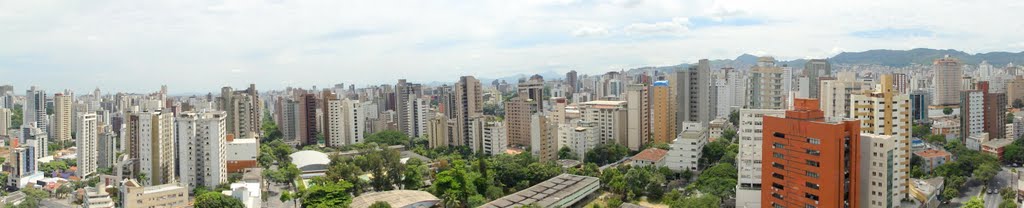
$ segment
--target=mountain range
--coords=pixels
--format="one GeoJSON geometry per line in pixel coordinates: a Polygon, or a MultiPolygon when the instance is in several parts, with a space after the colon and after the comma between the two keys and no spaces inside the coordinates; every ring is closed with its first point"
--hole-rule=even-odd
{"type": "MultiPolygon", "coordinates": [[[[1010,63],[1019,64],[1024,63],[1024,52],[993,52],[972,54],[962,51],[951,49],[939,49],[917,48],[909,50],[898,50],[880,49],[857,52],[843,52],[827,59],[833,64],[870,64],[897,67],[902,67],[914,64],[930,65],[933,60],[947,55],[960,60],[963,64],[976,65],[984,61],[997,67],[1001,67],[1010,63]]],[[[710,60],[713,69],[724,67],[732,67],[741,69],[748,68],[756,64],[758,56],[747,54],[743,54],[733,59],[722,59],[710,60]]],[[[626,70],[631,74],[656,71],[669,72],[675,69],[690,67],[691,63],[683,63],[678,65],[668,66],[652,66],[642,67],[626,70]]],[[[793,60],[777,60],[779,65],[786,65],[796,68],[802,68],[807,59],[795,59],[793,60]]],[[[550,71],[539,74],[548,79],[563,79],[565,74],[550,71]]],[[[515,83],[518,79],[530,76],[523,74],[498,78],[496,80],[505,80],[509,83],[515,83]]],[[[480,78],[488,85],[492,79],[480,78]]]]}

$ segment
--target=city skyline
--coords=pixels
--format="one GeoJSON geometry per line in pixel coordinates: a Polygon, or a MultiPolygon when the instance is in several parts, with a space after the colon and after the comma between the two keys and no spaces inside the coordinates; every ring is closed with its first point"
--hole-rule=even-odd
{"type": "Polygon", "coordinates": [[[884,4],[857,2],[796,2],[792,3],[729,1],[645,1],[641,0],[587,1],[557,1],[495,2],[211,2],[169,2],[148,4],[114,1],[54,4],[42,1],[0,3],[0,37],[6,47],[0,49],[0,70],[19,90],[35,85],[54,92],[66,87],[80,93],[98,87],[105,91],[150,92],[161,84],[172,86],[172,94],[214,92],[217,87],[256,83],[269,89],[292,87],[329,86],[339,82],[361,86],[393,82],[402,77],[418,83],[458,81],[450,78],[467,75],[490,79],[524,74],[563,73],[572,69],[587,74],[649,66],[664,66],[696,62],[699,58],[718,59],[733,58],[741,54],[772,55],[781,60],[830,57],[844,51],[862,51],[874,49],[953,48],[971,53],[1024,50],[1024,44],[1013,35],[1024,23],[1008,22],[1024,3],[1014,1],[996,2],[888,2],[884,4]],[[979,22],[997,22],[1001,24],[975,24],[979,22]],[[913,15],[904,11],[914,7],[913,15]]]}

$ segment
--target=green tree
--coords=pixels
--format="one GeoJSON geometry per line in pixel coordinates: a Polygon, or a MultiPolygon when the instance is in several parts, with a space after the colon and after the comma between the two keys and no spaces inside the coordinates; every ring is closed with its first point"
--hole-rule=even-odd
{"type": "Polygon", "coordinates": [[[735,138],[737,134],[736,130],[730,129],[726,129],[728,130],[723,131],[721,138],[722,139],[731,142],[735,138]]]}
{"type": "Polygon", "coordinates": [[[365,140],[367,142],[371,142],[380,144],[391,145],[408,145],[410,140],[408,136],[402,132],[391,130],[387,130],[368,135],[365,140]]]}
{"type": "Polygon", "coordinates": [[[721,160],[723,156],[725,156],[729,149],[731,142],[723,140],[718,140],[708,143],[702,150],[702,158],[699,159],[701,166],[707,166],[713,163],[721,160]]]}
{"type": "Polygon", "coordinates": [[[974,176],[978,179],[982,181],[986,182],[992,179],[1001,169],[1001,168],[997,163],[986,162],[979,165],[973,172],[974,176]]]}
{"type": "Polygon", "coordinates": [[[1015,99],[1012,103],[1013,108],[1024,108],[1024,100],[1019,99],[1015,99]]]}
{"type": "Polygon", "coordinates": [[[559,149],[558,154],[558,158],[561,159],[567,159],[578,160],[578,156],[567,146],[563,146],[563,147],[559,149]]]}
{"type": "Polygon", "coordinates": [[[959,191],[954,188],[950,187],[946,187],[941,194],[942,198],[946,201],[948,201],[958,197],[959,195],[959,191]]]}
{"type": "Polygon", "coordinates": [[[445,201],[446,205],[458,207],[465,207],[469,201],[469,197],[476,194],[476,188],[472,182],[474,178],[471,171],[467,169],[466,164],[464,160],[455,160],[450,168],[437,174],[437,176],[431,191],[434,195],[439,196],[445,201]]]}
{"type": "Polygon", "coordinates": [[[196,197],[195,202],[195,207],[198,208],[246,208],[241,201],[232,197],[216,192],[208,192],[203,194],[196,197]]]}
{"type": "Polygon", "coordinates": [[[412,158],[407,161],[406,165],[406,169],[404,172],[404,176],[402,180],[402,185],[404,189],[409,189],[413,190],[418,189],[423,186],[424,175],[427,174],[428,169],[423,163],[422,161],[416,158],[412,158]]]}
{"type": "Polygon", "coordinates": [[[401,158],[400,154],[397,150],[391,149],[376,150],[375,149],[361,156],[356,157],[355,162],[361,169],[369,173],[373,176],[369,184],[375,189],[373,190],[382,191],[392,190],[397,186],[402,184],[402,178],[405,167],[401,162],[401,158]]]}
{"type": "Polygon", "coordinates": [[[347,207],[351,203],[352,195],[346,190],[352,187],[352,185],[345,181],[332,181],[322,180],[321,184],[315,184],[304,191],[302,197],[302,207],[314,208],[347,207]]]}
{"type": "Polygon", "coordinates": [[[614,197],[607,201],[607,207],[611,207],[616,208],[620,207],[623,203],[623,201],[618,198],[614,198],[614,197]]]}
{"type": "Polygon", "coordinates": [[[985,208],[984,200],[982,198],[978,197],[972,197],[971,199],[964,204],[961,208],[985,208]]]}
{"type": "Polygon", "coordinates": [[[928,135],[924,137],[927,142],[937,145],[943,145],[947,143],[947,140],[945,136],[943,135],[928,135]]]}
{"type": "Polygon", "coordinates": [[[930,134],[930,127],[925,125],[914,125],[912,128],[912,136],[915,137],[922,138],[927,135],[930,134]]]}
{"type": "Polygon", "coordinates": [[[732,110],[729,115],[729,119],[730,123],[735,124],[733,125],[738,125],[739,123],[739,111],[735,110],[732,110]]]}
{"type": "Polygon", "coordinates": [[[22,106],[20,105],[15,105],[11,112],[12,113],[11,118],[11,126],[9,127],[18,127],[22,126],[23,122],[23,115],[22,106]]]}
{"type": "Polygon", "coordinates": [[[949,107],[945,107],[942,112],[943,112],[943,114],[947,115],[951,115],[953,113],[953,109],[949,107]]]}
{"type": "Polygon", "coordinates": [[[388,203],[383,201],[379,201],[370,205],[369,208],[391,208],[391,205],[388,203]]]}
{"type": "Polygon", "coordinates": [[[599,165],[605,165],[622,159],[629,153],[629,149],[624,146],[617,144],[610,144],[606,145],[598,145],[589,151],[586,152],[584,158],[585,162],[595,163],[599,165]]]}
{"type": "Polygon", "coordinates": [[[282,203],[285,202],[290,201],[294,199],[294,197],[292,193],[288,191],[284,191],[280,194],[279,199],[282,203]]]}

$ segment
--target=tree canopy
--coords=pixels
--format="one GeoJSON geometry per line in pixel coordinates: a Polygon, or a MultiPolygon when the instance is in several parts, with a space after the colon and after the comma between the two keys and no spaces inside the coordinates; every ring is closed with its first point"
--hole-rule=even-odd
{"type": "Polygon", "coordinates": [[[598,145],[589,151],[586,152],[584,160],[587,162],[594,163],[600,165],[604,165],[615,162],[622,159],[629,154],[629,149],[624,146],[617,144],[601,144],[603,145],[598,145]]]}
{"type": "Polygon", "coordinates": [[[198,208],[246,208],[241,201],[232,197],[222,194],[218,192],[206,192],[196,197],[195,202],[195,207],[198,208]]]}
{"type": "Polygon", "coordinates": [[[368,135],[365,140],[367,142],[371,142],[380,144],[391,145],[409,145],[410,140],[408,136],[401,132],[392,130],[388,130],[384,131],[378,132],[368,135]]]}

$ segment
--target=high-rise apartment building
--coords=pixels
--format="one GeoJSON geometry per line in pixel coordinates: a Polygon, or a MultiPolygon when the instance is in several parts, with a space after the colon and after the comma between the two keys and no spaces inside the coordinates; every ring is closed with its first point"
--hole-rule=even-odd
{"type": "Polygon", "coordinates": [[[734,69],[735,68],[727,67],[720,70],[723,73],[726,80],[728,90],[727,91],[730,95],[725,96],[731,96],[730,101],[727,105],[731,108],[741,108],[747,104],[747,89],[748,85],[747,80],[741,72],[734,69]]]}
{"type": "Polygon", "coordinates": [[[676,108],[674,96],[671,93],[671,88],[668,81],[656,81],[651,88],[651,105],[652,129],[653,142],[667,144],[675,138],[676,132],[676,108]]]}
{"type": "MultiPolygon", "coordinates": [[[[887,179],[886,183],[892,185],[887,190],[901,195],[900,199],[909,194],[909,174],[911,154],[910,145],[912,123],[911,114],[911,102],[910,95],[898,92],[893,84],[895,76],[890,75],[881,75],[878,90],[868,93],[851,95],[852,106],[851,118],[861,121],[861,132],[874,135],[882,135],[888,137],[878,140],[886,140],[887,149],[869,151],[885,152],[890,155],[890,171],[884,174],[894,177],[887,179]]],[[[875,147],[863,149],[868,150],[875,147]]],[[[896,206],[899,203],[897,199],[896,206]]]]}
{"type": "Polygon", "coordinates": [[[250,85],[248,89],[240,91],[235,91],[230,87],[223,87],[221,91],[221,95],[218,99],[218,110],[225,111],[227,116],[226,121],[226,126],[228,134],[232,134],[236,137],[254,137],[260,135],[263,114],[259,97],[254,85],[250,85]]]}
{"type": "Polygon", "coordinates": [[[715,114],[711,99],[710,68],[710,62],[706,59],[701,59],[696,66],[690,66],[689,69],[676,71],[675,85],[676,99],[676,123],[678,127],[684,122],[696,122],[706,124],[710,121],[715,114]]]}
{"type": "Polygon", "coordinates": [[[445,147],[448,146],[448,120],[443,114],[439,113],[435,113],[435,116],[431,118],[428,122],[428,146],[431,148],[445,147]]]}
{"type": "Polygon", "coordinates": [[[821,80],[820,91],[821,109],[824,113],[826,118],[831,119],[840,119],[849,117],[852,95],[862,93],[865,83],[857,81],[852,76],[833,80],[821,80]]]}
{"type": "Polygon", "coordinates": [[[568,147],[581,161],[585,160],[585,153],[600,144],[599,140],[600,136],[600,130],[593,125],[593,123],[581,122],[579,120],[575,120],[568,123],[559,124],[559,150],[563,147],[568,147]]]}
{"type": "Polygon", "coordinates": [[[914,123],[929,123],[928,114],[928,106],[930,106],[932,100],[930,92],[923,90],[912,90],[909,95],[911,100],[911,116],[914,123]]]}
{"type": "Polygon", "coordinates": [[[579,88],[578,77],[578,73],[574,70],[569,71],[571,72],[566,73],[566,77],[565,82],[568,87],[568,94],[576,93],[579,88]]]}
{"type": "Polygon", "coordinates": [[[980,90],[967,90],[961,91],[960,112],[960,138],[963,140],[973,135],[984,132],[985,113],[984,109],[984,92],[980,90]]]}
{"type": "Polygon", "coordinates": [[[601,132],[598,139],[601,144],[618,144],[629,147],[630,145],[628,140],[627,131],[629,119],[628,118],[628,105],[626,101],[591,101],[589,102],[579,103],[579,110],[581,114],[582,122],[590,123],[601,132]]]}
{"type": "Polygon", "coordinates": [[[54,94],[53,102],[54,112],[52,133],[54,141],[70,141],[72,138],[72,125],[73,121],[72,113],[73,109],[72,108],[73,98],[71,95],[67,95],[60,93],[54,94]]]}
{"type": "Polygon", "coordinates": [[[807,88],[809,98],[818,98],[820,93],[819,92],[819,77],[828,77],[832,75],[831,64],[827,60],[823,59],[811,59],[805,63],[803,74],[809,80],[807,88]]]}
{"type": "Polygon", "coordinates": [[[44,132],[49,132],[47,117],[47,98],[46,92],[33,86],[28,90],[26,92],[26,100],[23,109],[23,125],[26,125],[37,128],[44,132]]]}
{"type": "Polygon", "coordinates": [[[414,103],[415,99],[421,98],[423,94],[422,87],[420,84],[409,83],[404,79],[399,79],[395,91],[395,110],[397,114],[397,126],[400,131],[402,131],[408,135],[413,135],[417,132],[413,132],[417,127],[410,127],[410,121],[414,121],[414,119],[406,118],[415,114],[408,111],[415,108],[408,107],[414,103]]]}
{"type": "MultiPolygon", "coordinates": [[[[452,138],[461,145],[466,145],[474,143],[473,141],[478,139],[470,132],[471,119],[483,116],[483,109],[482,88],[479,80],[471,76],[464,76],[454,85],[454,112],[454,116],[456,124],[457,134],[457,138],[452,138]]],[[[473,148],[480,148],[476,145],[473,145],[473,148]]],[[[487,121],[481,121],[483,125],[487,121]]]]}
{"type": "Polygon", "coordinates": [[[505,103],[506,107],[506,120],[509,146],[522,148],[531,146],[530,126],[532,115],[543,110],[543,78],[535,75],[528,80],[518,84],[517,95],[509,101],[505,103]]]}
{"type": "Polygon", "coordinates": [[[557,155],[558,147],[557,139],[558,125],[551,122],[550,117],[542,113],[537,113],[531,116],[530,129],[530,134],[531,138],[530,143],[530,152],[541,161],[554,161],[558,159],[557,155]]]}
{"type": "Polygon", "coordinates": [[[1006,93],[1007,101],[1008,105],[1012,106],[1017,100],[1021,100],[1020,102],[1024,105],[1024,76],[1019,75],[1011,79],[1007,80],[1006,89],[1006,93]]]}
{"type": "Polygon", "coordinates": [[[488,121],[483,125],[483,129],[481,143],[482,148],[481,153],[488,155],[497,155],[505,153],[508,145],[507,140],[506,129],[502,122],[498,121],[488,121]]]}
{"type": "Polygon", "coordinates": [[[106,125],[100,128],[97,143],[97,157],[98,155],[97,164],[97,168],[113,168],[118,160],[117,156],[120,151],[118,148],[118,142],[119,138],[116,134],[112,129],[113,129],[110,125],[106,125]]]}
{"type": "Polygon", "coordinates": [[[737,156],[737,162],[738,178],[736,190],[737,207],[753,207],[760,206],[762,184],[761,180],[762,174],[762,130],[764,126],[763,118],[766,116],[785,117],[785,110],[781,109],[739,109],[739,120],[737,134],[739,141],[739,148],[737,156]]]}
{"type": "Polygon", "coordinates": [[[176,170],[175,149],[174,119],[173,114],[167,112],[133,112],[129,114],[125,130],[125,139],[127,146],[129,158],[134,159],[132,170],[136,177],[144,175],[148,180],[141,181],[145,184],[165,184],[175,181],[175,168],[176,170]]]}
{"type": "Polygon", "coordinates": [[[427,123],[431,115],[429,106],[430,104],[427,98],[419,97],[420,98],[410,99],[408,105],[405,106],[408,108],[405,112],[409,114],[403,117],[407,119],[406,124],[407,129],[404,132],[408,132],[408,136],[413,137],[421,137],[425,135],[427,130],[427,123]]]}
{"type": "Polygon", "coordinates": [[[177,149],[178,179],[180,184],[185,187],[190,188],[201,186],[208,187],[215,187],[220,184],[227,182],[227,157],[226,153],[227,143],[226,112],[217,111],[215,112],[188,112],[180,114],[175,121],[176,125],[177,149]]]}
{"type": "Polygon", "coordinates": [[[785,109],[787,105],[785,99],[788,92],[784,90],[784,70],[780,67],[776,66],[776,62],[774,58],[770,57],[760,57],[756,66],[752,67],[750,74],[749,85],[747,90],[748,100],[747,108],[756,109],[785,109]]]}
{"type": "Polygon", "coordinates": [[[326,89],[323,92],[323,121],[321,122],[324,126],[323,131],[326,146],[337,147],[347,145],[344,132],[346,125],[344,117],[344,104],[333,91],[326,89]]]}
{"type": "Polygon", "coordinates": [[[862,207],[901,207],[901,202],[908,196],[909,182],[907,173],[908,167],[901,155],[908,151],[902,143],[906,140],[896,135],[883,135],[864,133],[860,135],[860,149],[859,157],[853,160],[859,160],[861,165],[858,171],[860,177],[859,181],[861,189],[859,194],[862,207]]]}
{"type": "Polygon", "coordinates": [[[317,105],[318,99],[315,94],[310,93],[306,93],[299,96],[299,106],[297,106],[299,111],[298,116],[299,123],[298,123],[296,131],[299,135],[297,140],[299,145],[303,145],[316,144],[318,135],[317,118],[317,105]]]}
{"type": "Polygon", "coordinates": [[[651,129],[650,106],[650,98],[647,86],[642,84],[631,84],[626,86],[627,115],[626,147],[634,151],[640,151],[644,145],[648,143],[651,136],[650,129],[651,129]]]}
{"type": "Polygon", "coordinates": [[[99,147],[98,138],[99,136],[97,119],[97,115],[93,113],[81,113],[76,116],[78,127],[75,140],[76,144],[76,156],[78,167],[76,174],[80,177],[87,177],[96,173],[98,167],[99,153],[98,155],[99,147]]]}
{"type": "Polygon", "coordinates": [[[989,133],[991,139],[995,139],[1004,138],[1006,130],[1005,126],[1006,122],[1006,95],[1003,93],[995,93],[993,89],[988,81],[981,81],[983,82],[978,82],[976,88],[983,93],[984,112],[984,131],[989,133]]]}
{"type": "Polygon", "coordinates": [[[13,112],[9,109],[0,107],[0,136],[9,136],[8,130],[12,128],[12,114],[13,112]]]}
{"type": "Polygon", "coordinates": [[[681,131],[671,144],[672,149],[668,151],[665,157],[665,165],[670,169],[674,171],[697,171],[699,166],[699,160],[702,156],[702,148],[708,143],[709,137],[709,131],[703,124],[695,122],[685,122],[681,127],[681,131]]]}
{"type": "Polygon", "coordinates": [[[817,99],[794,99],[794,110],[787,111],[784,118],[768,116],[764,117],[762,175],[763,188],[761,193],[762,207],[860,207],[861,179],[860,171],[862,167],[859,156],[861,152],[860,121],[847,121],[835,122],[825,121],[824,113],[819,109],[817,99]]]}
{"type": "Polygon", "coordinates": [[[961,79],[963,75],[962,67],[959,60],[946,55],[945,57],[934,60],[932,65],[934,77],[933,105],[943,106],[960,104],[961,100],[958,95],[962,88],[961,79]]]}

